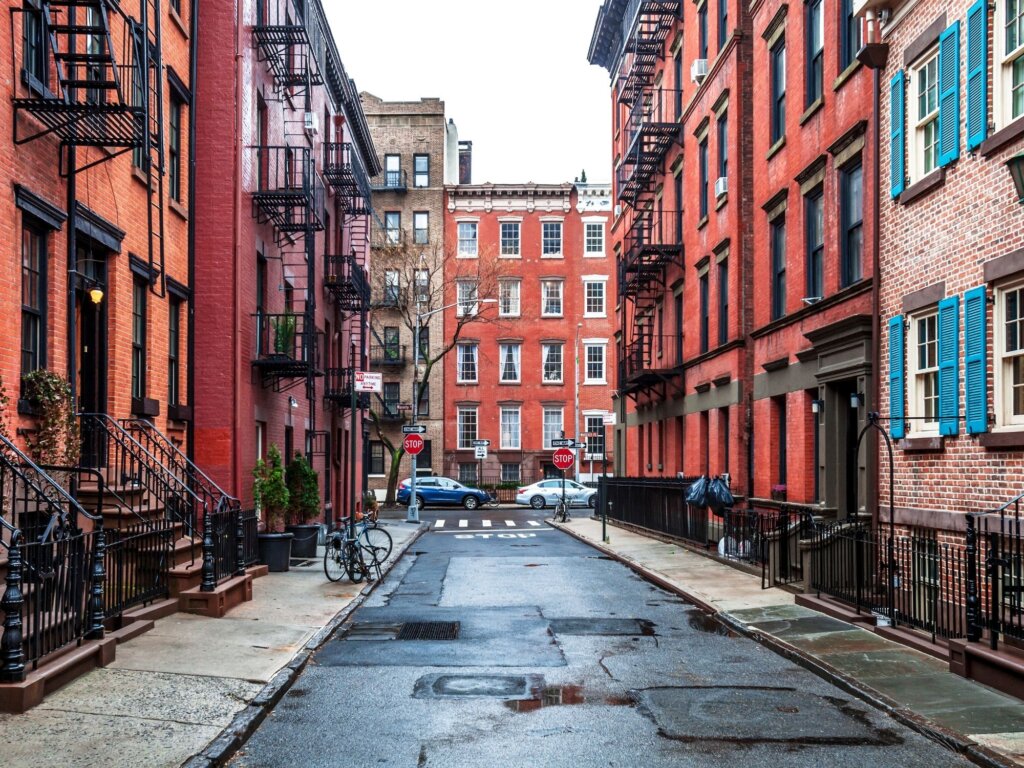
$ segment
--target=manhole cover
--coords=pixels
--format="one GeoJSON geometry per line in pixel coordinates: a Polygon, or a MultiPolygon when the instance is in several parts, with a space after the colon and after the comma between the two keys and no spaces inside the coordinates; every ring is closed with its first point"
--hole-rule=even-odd
{"type": "Polygon", "coordinates": [[[499,698],[509,700],[534,698],[537,690],[543,688],[543,677],[539,675],[471,675],[435,674],[422,677],[416,683],[414,693],[415,698],[458,697],[470,698],[479,697],[499,698]]]}
{"type": "Polygon", "coordinates": [[[404,624],[398,634],[397,640],[426,640],[430,641],[445,640],[455,640],[459,638],[460,622],[408,622],[404,624]]]}
{"type": "Polygon", "coordinates": [[[589,636],[587,635],[610,636],[622,635],[626,636],[647,635],[653,635],[655,625],[650,620],[623,618],[562,618],[550,620],[550,628],[555,634],[589,636]]]}

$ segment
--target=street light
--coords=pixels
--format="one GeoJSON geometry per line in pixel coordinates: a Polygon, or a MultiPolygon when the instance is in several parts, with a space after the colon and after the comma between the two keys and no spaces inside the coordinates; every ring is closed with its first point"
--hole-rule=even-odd
{"type": "MultiPolygon", "coordinates": [[[[414,358],[412,404],[412,424],[416,424],[418,417],[418,360],[420,348],[420,329],[422,321],[439,312],[462,305],[470,307],[480,304],[493,304],[498,303],[497,299],[478,299],[466,301],[460,301],[430,310],[424,313],[419,312],[420,297],[417,293],[417,309],[414,326],[414,358]]],[[[417,454],[412,454],[411,461],[410,496],[406,521],[412,523],[419,523],[419,508],[416,493],[417,463],[417,454]]]]}
{"type": "MultiPolygon", "coordinates": [[[[580,322],[577,324],[576,335],[574,345],[574,358],[575,362],[574,379],[574,419],[575,425],[574,438],[574,443],[578,441],[580,436],[579,387],[580,389],[579,376],[579,335],[584,323],[580,322]]],[[[580,481],[580,456],[577,447],[576,451],[575,474],[575,479],[577,483],[580,481]]]]}

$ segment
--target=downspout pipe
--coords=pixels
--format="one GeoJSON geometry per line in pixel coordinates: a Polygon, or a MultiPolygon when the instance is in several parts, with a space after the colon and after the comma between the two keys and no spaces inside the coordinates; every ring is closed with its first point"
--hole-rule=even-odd
{"type": "Polygon", "coordinates": [[[244,383],[239,370],[242,363],[241,340],[242,327],[241,300],[237,271],[241,269],[242,259],[241,251],[242,199],[242,107],[242,33],[244,22],[243,0],[235,0],[236,13],[235,32],[235,45],[233,75],[235,110],[234,141],[234,168],[232,178],[234,198],[233,249],[232,259],[236,277],[232,286],[232,314],[233,322],[231,371],[234,407],[232,430],[233,436],[232,440],[233,488],[236,496],[242,499],[242,458],[240,449],[242,416],[242,400],[240,388],[244,383]]]}
{"type": "MultiPolygon", "coordinates": [[[[187,371],[186,396],[188,404],[194,408],[195,400],[195,312],[194,307],[195,285],[195,222],[197,211],[195,203],[196,177],[196,113],[197,93],[199,86],[197,74],[199,0],[192,0],[190,14],[190,30],[189,53],[190,58],[189,79],[190,102],[189,107],[189,154],[188,163],[189,175],[188,190],[189,212],[187,237],[188,259],[188,277],[189,299],[188,304],[187,371]]],[[[193,409],[193,418],[187,433],[187,456],[195,462],[195,415],[193,409]]]]}
{"type": "MultiPolygon", "coordinates": [[[[874,408],[878,410],[881,394],[880,337],[881,333],[880,300],[880,215],[881,200],[880,181],[881,156],[880,139],[880,103],[881,71],[877,66],[873,71],[873,112],[872,129],[874,134],[870,145],[873,149],[874,196],[872,218],[873,231],[872,236],[872,307],[874,319],[872,326],[872,347],[871,351],[874,374],[873,388],[874,408]]],[[[878,436],[874,434],[870,445],[873,452],[875,472],[871,472],[871,462],[868,463],[869,477],[876,477],[875,489],[868,487],[867,494],[868,509],[877,530],[879,522],[879,510],[877,480],[878,474],[877,470],[879,447],[878,436]]],[[[894,499],[890,496],[889,502],[891,507],[894,499]]]]}

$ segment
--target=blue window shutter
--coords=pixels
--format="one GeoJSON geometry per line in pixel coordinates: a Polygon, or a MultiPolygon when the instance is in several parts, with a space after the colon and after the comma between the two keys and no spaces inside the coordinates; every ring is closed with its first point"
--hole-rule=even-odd
{"type": "Polygon", "coordinates": [[[978,0],[967,11],[966,94],[966,121],[967,149],[972,150],[979,146],[987,137],[987,64],[988,60],[987,41],[987,13],[986,0],[978,0]]]}
{"type": "Polygon", "coordinates": [[[889,386],[890,434],[892,438],[901,439],[905,436],[905,404],[904,369],[905,363],[904,344],[904,319],[901,314],[890,319],[889,324],[889,386]]]}
{"type": "Polygon", "coordinates": [[[905,185],[905,144],[904,135],[905,113],[905,76],[902,69],[895,74],[890,83],[890,192],[892,197],[897,197],[903,192],[905,185]]]}
{"type": "Polygon", "coordinates": [[[959,415],[959,395],[958,369],[959,347],[959,297],[953,296],[940,301],[938,307],[938,393],[939,431],[941,435],[958,435],[959,415]]]}
{"type": "Polygon", "coordinates": [[[964,332],[965,404],[966,430],[968,434],[986,433],[988,424],[987,413],[986,328],[986,287],[982,285],[964,293],[964,332]]]}
{"type": "Polygon", "coordinates": [[[938,131],[938,162],[941,167],[947,165],[959,156],[960,118],[959,84],[960,76],[960,24],[957,20],[940,35],[938,60],[939,80],[938,86],[939,98],[938,131]]]}

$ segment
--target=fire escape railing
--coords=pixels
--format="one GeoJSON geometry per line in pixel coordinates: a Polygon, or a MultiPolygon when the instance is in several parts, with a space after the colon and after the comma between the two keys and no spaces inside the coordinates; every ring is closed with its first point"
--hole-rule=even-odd
{"type": "Polygon", "coordinates": [[[315,14],[308,9],[303,12],[304,4],[292,5],[291,0],[263,0],[257,4],[258,21],[252,28],[253,40],[259,60],[265,62],[273,76],[276,89],[290,89],[293,95],[304,93],[311,86],[324,84],[323,35],[315,14]]]}
{"type": "Polygon", "coordinates": [[[365,270],[353,256],[326,255],[324,284],[334,298],[341,310],[349,312],[361,312],[369,308],[371,295],[370,285],[365,270]]]}
{"type": "Polygon", "coordinates": [[[341,197],[347,213],[354,215],[368,215],[372,210],[371,196],[372,190],[370,179],[359,155],[351,142],[326,142],[324,146],[324,154],[323,173],[328,182],[341,197]]]}

